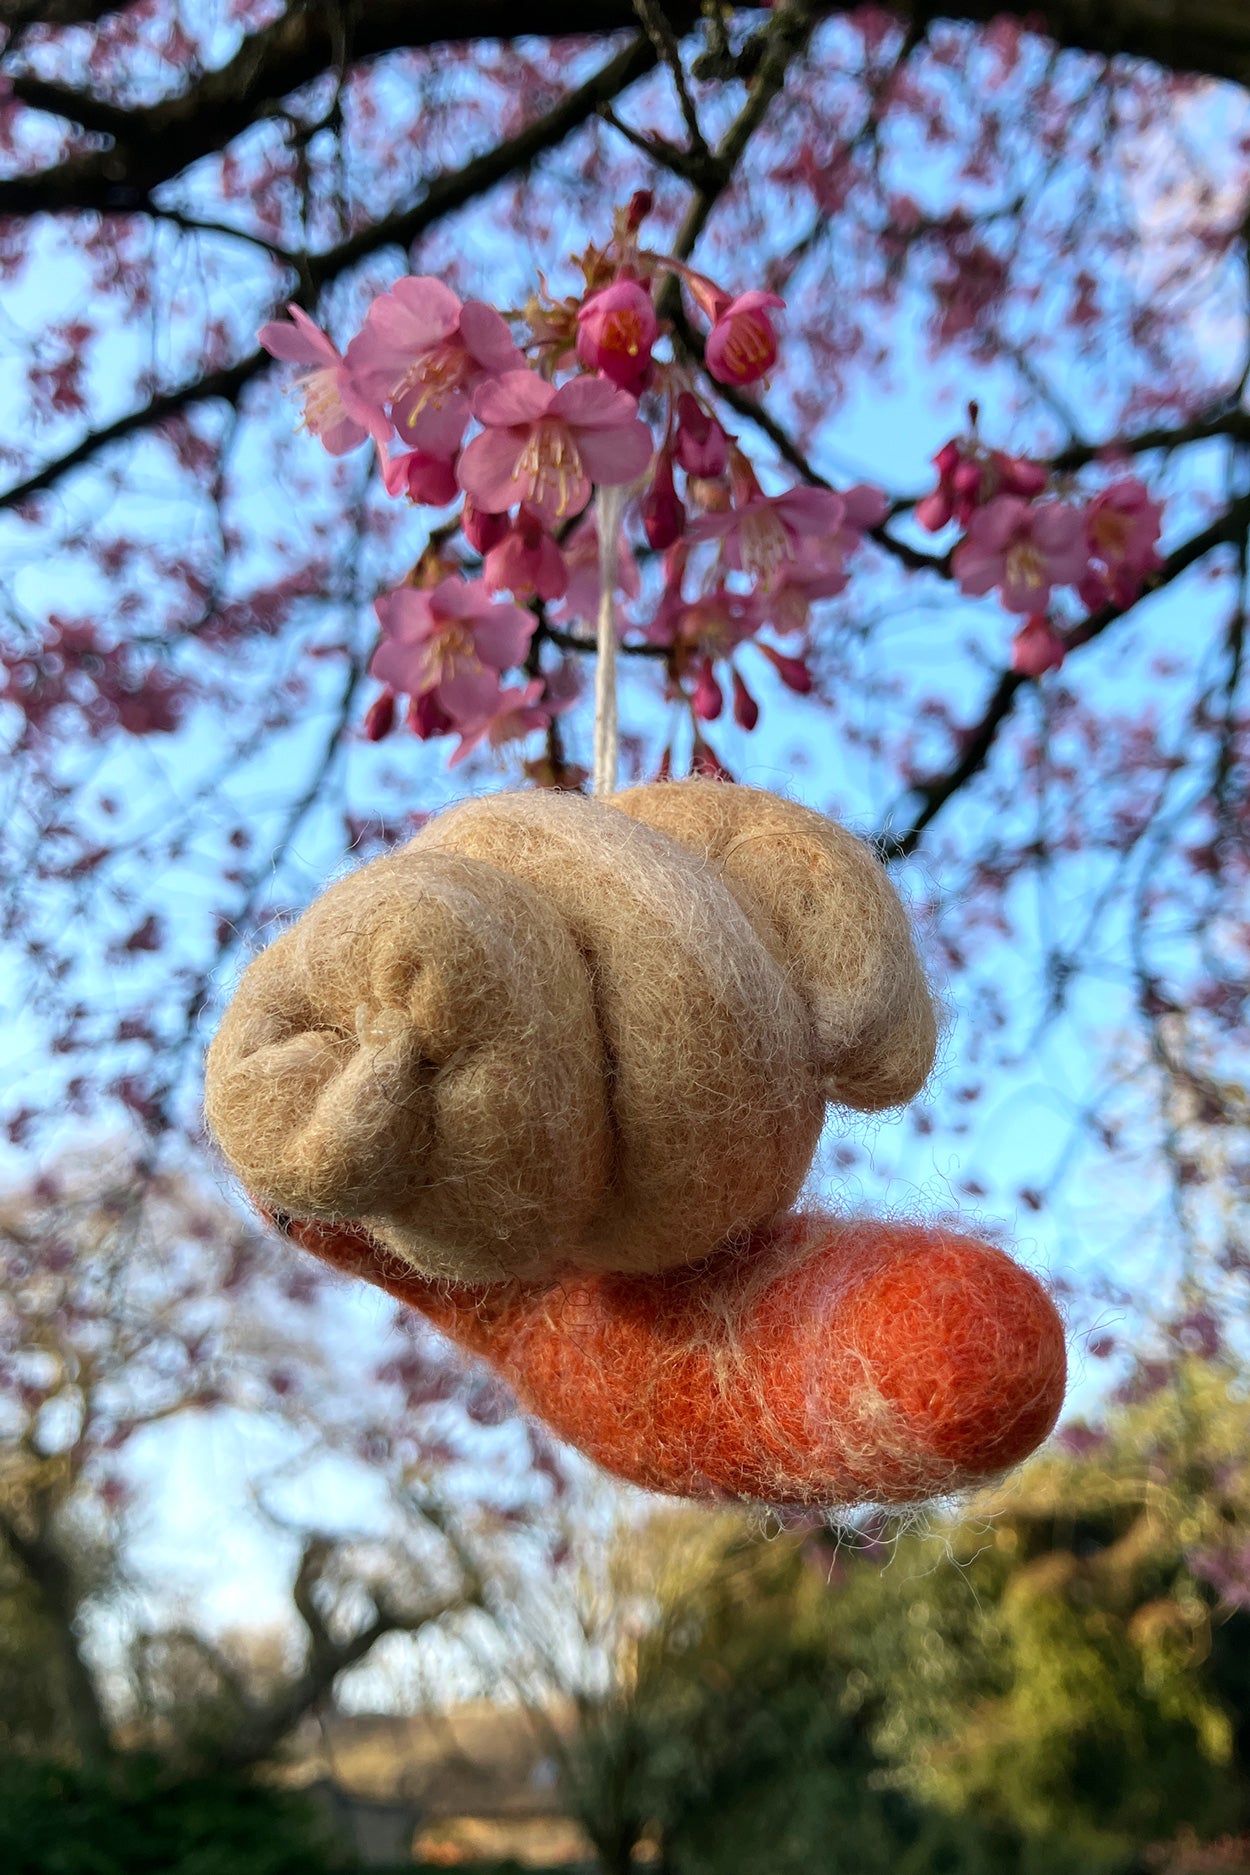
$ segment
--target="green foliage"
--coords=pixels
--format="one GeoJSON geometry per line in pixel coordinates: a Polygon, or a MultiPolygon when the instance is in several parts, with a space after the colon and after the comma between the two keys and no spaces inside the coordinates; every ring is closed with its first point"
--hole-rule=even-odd
{"type": "Polygon", "coordinates": [[[19,1758],[0,1759],[0,1867],[9,1875],[318,1875],[332,1866],[310,1810],[298,1796],[254,1785],[203,1778],[172,1781],[153,1758],[128,1758],[108,1768],[88,1769],[19,1758]]]}
{"type": "Polygon", "coordinates": [[[1222,1553],[1233,1563],[1250,1508],[1250,1408],[1237,1370],[1217,1362],[1185,1361],[1159,1376],[1135,1403],[1115,1408],[1100,1431],[1077,1437],[1030,1467],[997,1504],[899,1540],[887,1560],[850,1559],[835,1566],[843,1637],[882,1703],[874,1739],[914,1796],[944,1811],[1015,1831],[1023,1840],[1061,1839],[1092,1866],[1112,1866],[1189,1828],[1205,1839],[1245,1825],[1250,1813],[1250,1670],[1246,1642],[1247,1617],[1211,1586],[1222,1553]]]}
{"type": "Polygon", "coordinates": [[[653,1566],[653,1605],[610,1696],[585,1714],[574,1769],[575,1810],[590,1829],[611,1815],[615,1829],[596,1836],[605,1867],[624,1869],[632,1843],[649,1839],[671,1875],[854,1870],[866,1875],[1119,1875],[1167,1864],[1167,1843],[1207,1842],[1248,1829],[1250,1807],[1250,1400],[1232,1363],[1184,1358],[1136,1376],[1138,1398],[1113,1409],[1099,1429],[1076,1428],[998,1496],[894,1537],[760,1539],[739,1523],[666,1512],[646,1533],[653,1550],[688,1562],[666,1576],[653,1566]]]}

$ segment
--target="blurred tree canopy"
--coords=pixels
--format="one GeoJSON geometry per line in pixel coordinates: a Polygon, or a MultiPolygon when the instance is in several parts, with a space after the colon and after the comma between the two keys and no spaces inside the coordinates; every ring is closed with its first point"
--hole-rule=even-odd
{"type": "MultiPolygon", "coordinates": [[[[1161,1237],[1170,1181],[1187,1238],[1235,1268],[1237,1247],[1201,1209],[1194,1128],[1234,1127],[1227,1063],[1245,1041],[1247,792],[1244,633],[1247,411],[1248,27],[1236,5],[1058,0],[1043,9],[909,6],[475,3],[454,19],[428,5],[139,0],[124,6],[8,0],[0,62],[0,279],[15,363],[0,412],[9,482],[0,499],[0,728],[11,780],[0,835],[14,1056],[0,1118],[13,1149],[35,1155],[65,1115],[199,1137],[199,1055],[212,1010],[247,949],[347,859],[389,848],[454,790],[426,712],[374,743],[376,602],[446,542],[433,515],[390,502],[363,456],[333,461],[292,428],[282,372],[255,340],[258,327],[293,302],[341,340],[405,270],[517,307],[544,277],[558,295],[577,281],[568,255],[607,238],[614,210],[649,192],[648,240],[729,283],[784,296],[779,364],[763,394],[722,385],[709,394],[774,485],[837,486],[871,472],[889,499],[846,574],[775,642],[656,642],[657,558],[633,528],[643,590],[627,631],[626,759],[634,773],[698,762],[802,788],[878,839],[924,911],[927,952],[963,1016],[947,1091],[913,1118],[914,1140],[972,1141],[981,1105],[1049,1074],[1022,1150],[961,1167],[952,1196],[1041,1217],[1087,1156],[1126,1160],[1139,1216],[1161,1237]],[[929,463],[952,435],[982,504],[1013,462],[1098,532],[1113,483],[1163,506],[1162,558],[1139,586],[1060,593],[1033,627],[961,574],[950,469],[929,463]],[[1059,1062],[1038,1063],[1042,1037],[1059,1028],[1059,1062]]],[[[588,741],[584,706],[502,757],[516,777],[569,780],[588,741]]],[[[532,641],[539,680],[574,688],[587,634],[541,618],[532,641]]],[[[1088,1280],[1132,1301],[1111,1267],[1074,1254],[1088,1280]]],[[[674,362],[699,368],[688,320],[674,313],[674,362]]],[[[496,757],[479,750],[456,776],[495,786],[496,757]]],[[[873,1173],[853,1141],[841,1169],[873,1173]]]]}
{"type": "MultiPolygon", "coordinates": [[[[988,1510],[902,1534],[787,1532],[765,1545],[710,1523],[688,1544],[671,1518],[652,1526],[646,1591],[620,1584],[608,1686],[588,1689],[563,1767],[568,1797],[614,1875],[643,1843],[675,1873],[826,1861],[834,1844],[852,1868],[1034,1875],[1238,1865],[1250,1819],[1246,1400],[1235,1355],[1250,1255],[1244,1050],[1250,1035],[1250,743],[1245,640],[1250,561],[1250,15],[1234,1],[856,6],[468,0],[453,17],[424,0],[1,0],[0,287],[10,366],[0,387],[0,891],[3,1144],[23,1173],[0,1222],[0,1746],[60,1758],[13,1815],[93,1800],[127,1718],[174,1763],[260,1760],[379,1643],[451,1617],[480,1591],[442,1511],[478,1435],[503,1431],[518,1497],[563,1496],[561,1459],[484,1383],[411,1327],[345,1378],[304,1337],[320,1292],[225,1203],[203,1204],[198,1062],[214,1007],[245,954],[345,862],[390,848],[454,792],[440,746],[403,721],[374,742],[376,602],[440,550],[431,516],[383,500],[372,462],[328,459],[293,421],[257,328],[294,303],[338,338],[407,270],[513,305],[608,231],[615,209],[649,191],[654,241],[729,283],[784,295],[779,368],[762,394],[713,393],[773,486],[845,487],[870,472],[888,498],[847,579],[776,644],[653,643],[657,560],[633,531],[643,595],[625,639],[625,755],[638,776],[695,763],[801,789],[874,837],[919,907],[927,955],[961,1017],[943,1090],[905,1123],[925,1201],[983,1203],[1045,1226],[1080,1163],[1098,1170],[1048,1246],[1085,1281],[1078,1328],[1106,1301],[1130,1319],[1185,1301],[1188,1336],[988,1510]],[[235,1657],[204,1631],[130,1623],[122,1669],[92,1650],[126,1600],[127,1463],[147,1427],[230,1407],[309,1424],[380,1482],[399,1519],[382,1544],[303,1526],[289,1570],[298,1645],[284,1662],[235,1657]],[[1160,555],[1138,591],[1066,589],[1030,621],[958,574],[955,509],[939,529],[954,442],[982,497],[1008,462],[1086,519],[1124,477],[1164,510],[1160,555]],[[51,1163],[67,1135],[131,1127],[113,1178],[76,1185],[51,1163]],[[1044,1082],[1012,1154],[973,1127],[1025,1093],[1044,1082]],[[1152,1232],[1164,1278],[1141,1276],[1152,1232]]],[[[511,779],[569,781],[589,740],[584,706],[517,751],[511,779]]],[[[534,640],[544,682],[582,661],[586,637],[543,619],[534,640]]],[[[840,1141],[832,1163],[847,1177],[878,1175],[860,1141],[840,1141]]],[[[457,785],[497,786],[499,766],[480,752],[457,785]]],[[[678,319],[668,342],[696,369],[693,335],[678,319]]],[[[528,1512],[506,1496],[491,1513],[510,1532],[528,1512]]]]}
{"type": "Polygon", "coordinates": [[[570,1806],[597,1843],[606,1868],[623,1869],[642,1842],[672,1871],[811,1868],[1101,1873],[1188,1867],[1186,1842],[1217,1844],[1223,1868],[1250,1866],[1250,1550],[1243,1539],[1250,1507],[1250,1401],[1237,1362],[1178,1351],[1140,1367],[1102,1424],[1073,1426],[1002,1495],[907,1530],[869,1524],[843,1531],[761,1535],[729,1517],[715,1527],[668,1512],[635,1538],[618,1587],[624,1618],[610,1693],[587,1701],[564,1767],[570,1806]]]}

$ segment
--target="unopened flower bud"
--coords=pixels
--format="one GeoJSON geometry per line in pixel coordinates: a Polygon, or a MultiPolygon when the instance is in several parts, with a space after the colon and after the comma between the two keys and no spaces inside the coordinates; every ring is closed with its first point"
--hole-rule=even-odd
{"type": "Polygon", "coordinates": [[[366,741],[379,742],[390,734],[394,724],[396,701],[394,692],[388,688],[377,697],[366,712],[363,728],[366,741]]]}
{"type": "Polygon", "coordinates": [[[748,689],[738,670],[734,667],[732,673],[733,699],[733,714],[735,722],[744,730],[750,732],[757,726],[760,713],[759,705],[748,689]]]}
{"type": "Polygon", "coordinates": [[[431,691],[410,700],[407,716],[408,725],[420,739],[425,740],[449,734],[456,728],[451,718],[439,703],[435,692],[431,691]]]}
{"type": "Polygon", "coordinates": [[[677,404],[676,460],[687,473],[698,478],[715,478],[724,474],[728,457],[728,441],[722,427],[691,393],[683,392],[677,404]]]}
{"type": "Polygon", "coordinates": [[[461,516],[461,529],[468,543],[479,553],[484,555],[499,544],[509,531],[509,517],[506,511],[501,513],[488,513],[479,509],[466,495],[461,516]]]}
{"type": "Polygon", "coordinates": [[[652,349],[659,332],[649,289],[638,281],[621,279],[591,295],[578,311],[577,357],[591,371],[599,371],[623,389],[633,392],[640,388],[649,369],[652,349]]]}
{"type": "Polygon", "coordinates": [[[774,667],[784,684],[798,695],[809,695],[814,685],[811,673],[803,659],[785,654],[765,643],[760,642],[758,648],[774,667]]]}
{"type": "Polygon", "coordinates": [[[692,696],[692,707],[696,716],[705,721],[711,721],[719,717],[723,709],[723,693],[714,673],[711,659],[706,657],[701,660],[696,686],[692,696]]]}
{"type": "Polygon", "coordinates": [[[647,539],[652,548],[661,551],[666,550],[678,540],[684,531],[686,516],[684,506],[676,492],[674,483],[672,460],[666,451],[659,455],[653,483],[642,501],[642,520],[647,539]]]}
{"type": "Polygon", "coordinates": [[[643,221],[651,214],[654,204],[652,191],[645,189],[635,190],[631,197],[626,210],[626,227],[629,232],[635,232],[643,221]]]}

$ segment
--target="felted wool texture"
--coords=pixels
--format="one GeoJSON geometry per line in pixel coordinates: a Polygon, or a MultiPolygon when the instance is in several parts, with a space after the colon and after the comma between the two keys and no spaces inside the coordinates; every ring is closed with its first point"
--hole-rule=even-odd
{"type": "Polygon", "coordinates": [[[377,861],[335,885],[251,964],[208,1055],[206,1101],[208,1123],[240,1179],[264,1204],[310,1218],[356,1218],[430,1274],[489,1279],[575,1259],[610,1181],[614,1142],[588,973],[568,930],[533,889],[507,871],[458,854],[407,849],[377,861]]]}
{"type": "Polygon", "coordinates": [[[811,1013],[721,879],[672,840],[603,802],[549,790],[467,800],[426,825],[407,851],[454,850],[507,870],[533,888],[570,935],[585,964],[612,1121],[614,1157],[600,1207],[589,1221],[575,1260],[578,1268],[653,1271],[704,1257],[728,1235],[783,1210],[794,1200],[809,1170],[824,1115],[811,1013]]]}
{"type": "Polygon", "coordinates": [[[361,1231],[294,1224],[291,1234],[325,1260],[376,1282],[498,1368],[525,1407],[609,1471],[639,1486],[677,1495],[826,1508],[864,1503],[911,1504],[987,1483],[1029,1454],[1052,1429],[1062,1403],[1067,1366],[1062,1324],[1042,1285],[997,1247],[946,1229],[811,1214],[788,1216],[701,1267],[642,1278],[615,1273],[585,1274],[558,1284],[439,1285],[405,1272],[361,1231]]]}
{"type": "Polygon", "coordinates": [[[863,842],[829,818],[773,794],[715,780],[697,778],[631,788],[613,796],[611,805],[661,830],[714,867],[814,1016],[823,1088],[828,1100],[862,1111],[879,1111],[912,1099],[932,1069],[937,1038],[935,1009],[913,944],[906,912],[882,864],[863,842]]]}
{"type": "Polygon", "coordinates": [[[361,1222],[417,1270],[462,1281],[536,1277],[567,1268],[652,1271],[692,1262],[792,1204],[809,1169],[828,1097],[876,1108],[914,1091],[933,1057],[934,1017],[901,906],[880,867],[853,837],[806,810],[730,783],[657,784],[604,802],[546,792],[491,796],[448,810],[400,851],[339,882],[251,966],[208,1057],[207,1117],[229,1161],[260,1201],[297,1217],[361,1222]]]}

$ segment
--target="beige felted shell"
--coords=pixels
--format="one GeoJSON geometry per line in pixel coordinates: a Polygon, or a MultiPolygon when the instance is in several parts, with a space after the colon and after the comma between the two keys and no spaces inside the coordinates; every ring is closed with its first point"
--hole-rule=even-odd
{"type": "Polygon", "coordinates": [[[639,787],[613,795],[613,805],[657,828],[713,865],[814,1017],[822,1087],[828,1100],[863,1111],[880,1111],[911,1099],[922,1087],[933,1065],[938,1030],[933,1003],[913,948],[906,912],[884,869],[866,845],[829,818],[769,793],[702,778],[639,787]]]}
{"type": "Polygon", "coordinates": [[[404,848],[334,885],[250,966],[208,1055],[208,1123],[240,1178],[265,1205],[303,1218],[360,1222],[407,1265],[426,1274],[466,1281],[550,1275],[564,1268],[653,1271],[701,1259],[730,1234],[771,1217],[794,1201],[810,1166],[828,1099],[873,1110],[911,1097],[933,1062],[935,1018],[902,908],[881,866],[850,834],[806,809],[734,784],[693,781],[637,788],[604,801],[542,791],[469,800],[436,818],[404,848]]]}

